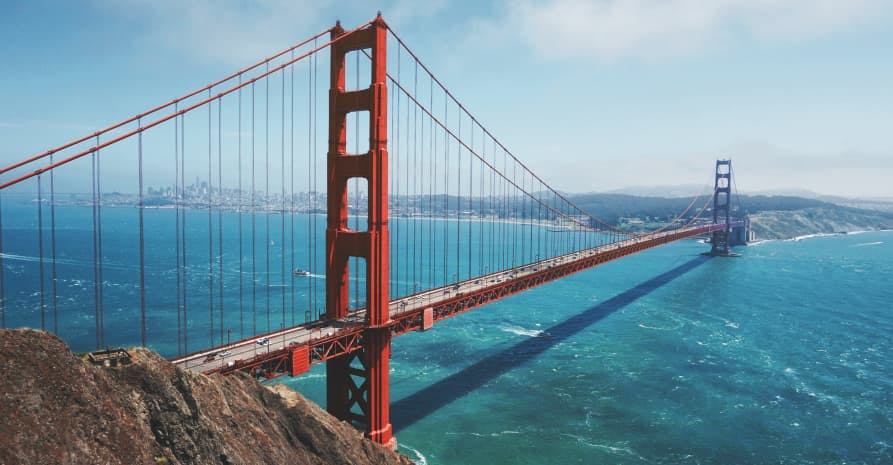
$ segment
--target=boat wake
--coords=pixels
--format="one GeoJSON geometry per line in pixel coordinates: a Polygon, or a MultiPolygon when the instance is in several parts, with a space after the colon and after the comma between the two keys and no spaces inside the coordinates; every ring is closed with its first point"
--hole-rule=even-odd
{"type": "Polygon", "coordinates": [[[522,336],[533,337],[540,337],[546,335],[545,331],[541,330],[531,329],[526,329],[522,327],[516,326],[504,326],[500,328],[502,331],[522,336]]]}

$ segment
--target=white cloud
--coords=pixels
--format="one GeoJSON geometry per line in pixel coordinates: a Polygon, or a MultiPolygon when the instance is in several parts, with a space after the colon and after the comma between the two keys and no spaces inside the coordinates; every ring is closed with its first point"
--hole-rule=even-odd
{"type": "Polygon", "coordinates": [[[649,58],[694,53],[741,34],[763,40],[807,40],[856,26],[893,12],[893,3],[884,0],[559,0],[506,2],[503,16],[484,20],[472,26],[482,40],[523,40],[541,56],[555,58],[590,58],[609,60],[624,57],[649,58]]]}

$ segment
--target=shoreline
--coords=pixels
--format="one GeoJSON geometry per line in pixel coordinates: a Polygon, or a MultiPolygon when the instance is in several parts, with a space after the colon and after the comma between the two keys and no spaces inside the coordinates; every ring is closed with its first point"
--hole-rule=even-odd
{"type": "Polygon", "coordinates": [[[810,239],[844,236],[851,236],[869,233],[893,233],[893,229],[870,229],[868,230],[860,230],[844,231],[833,233],[816,233],[808,234],[786,238],[770,239],[761,239],[746,243],[748,247],[772,242],[799,242],[810,239]]]}

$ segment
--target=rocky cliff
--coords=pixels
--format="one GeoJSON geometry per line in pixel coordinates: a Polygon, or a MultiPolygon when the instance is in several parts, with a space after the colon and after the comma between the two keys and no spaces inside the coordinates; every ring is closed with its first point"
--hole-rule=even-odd
{"type": "Polygon", "coordinates": [[[764,211],[750,215],[751,225],[757,240],[772,239],[788,239],[810,234],[825,233],[837,233],[868,230],[893,229],[893,216],[888,213],[876,212],[838,207],[831,208],[809,208],[790,211],[764,211]]]}
{"type": "Polygon", "coordinates": [[[133,363],[114,368],[96,366],[72,354],[64,342],[47,333],[31,330],[0,330],[0,465],[77,464],[229,464],[259,465],[292,464],[412,464],[409,459],[367,440],[353,427],[337,420],[299,394],[284,387],[267,388],[247,376],[205,376],[182,372],[148,349],[129,349],[133,363]]]}

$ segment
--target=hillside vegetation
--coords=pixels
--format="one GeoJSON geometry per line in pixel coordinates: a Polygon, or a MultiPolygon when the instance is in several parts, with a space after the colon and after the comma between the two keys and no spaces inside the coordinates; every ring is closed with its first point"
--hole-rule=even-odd
{"type": "Polygon", "coordinates": [[[833,208],[810,208],[792,211],[763,211],[751,216],[751,226],[757,239],[787,239],[811,234],[830,233],[839,233],[868,230],[888,230],[893,229],[893,215],[883,213],[840,207],[833,208]]]}

